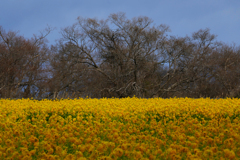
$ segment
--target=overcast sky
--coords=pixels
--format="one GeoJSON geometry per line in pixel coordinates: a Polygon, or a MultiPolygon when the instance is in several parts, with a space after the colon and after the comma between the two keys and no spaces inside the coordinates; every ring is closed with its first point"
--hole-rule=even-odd
{"type": "Polygon", "coordinates": [[[240,44],[240,0],[1,0],[0,11],[0,25],[7,31],[19,31],[19,35],[22,35],[29,39],[33,34],[37,34],[49,25],[57,28],[47,37],[51,45],[54,44],[56,39],[61,38],[59,33],[62,28],[69,26],[76,22],[76,17],[81,16],[87,18],[92,18],[105,19],[112,13],[125,12],[128,19],[140,16],[146,16],[152,19],[156,25],[165,24],[169,26],[171,31],[168,35],[183,36],[191,36],[192,33],[202,29],[209,28],[211,33],[218,35],[217,40],[230,44],[234,43],[239,46],[240,44]]]}

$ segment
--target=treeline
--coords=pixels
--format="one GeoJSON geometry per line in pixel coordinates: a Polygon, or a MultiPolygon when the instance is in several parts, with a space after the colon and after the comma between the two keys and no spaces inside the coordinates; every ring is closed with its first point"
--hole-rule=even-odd
{"type": "Polygon", "coordinates": [[[193,33],[191,37],[176,37],[167,35],[169,29],[166,25],[153,26],[153,21],[147,17],[138,17],[131,19],[127,19],[124,13],[112,14],[105,20],[100,20],[88,18],[78,18],[76,23],[61,30],[62,38],[58,40],[56,44],[48,47],[46,38],[48,34],[51,34],[52,29],[48,28],[38,36],[34,35],[32,39],[27,39],[12,31],[6,32],[1,26],[0,31],[0,98],[65,98],[90,97],[94,98],[109,97],[115,97],[119,98],[135,96],[145,98],[160,97],[164,98],[173,97],[190,97],[194,98],[205,97],[217,98],[232,97],[240,97],[240,48],[233,45],[229,46],[221,42],[216,41],[216,36],[210,33],[209,29],[204,29],[193,33]]]}

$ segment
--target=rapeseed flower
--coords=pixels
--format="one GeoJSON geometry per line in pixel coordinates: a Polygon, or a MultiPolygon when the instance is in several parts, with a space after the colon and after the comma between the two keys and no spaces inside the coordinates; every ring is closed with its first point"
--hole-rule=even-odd
{"type": "Polygon", "coordinates": [[[101,160],[112,160],[111,157],[107,156],[102,156],[98,159],[101,160]]]}
{"type": "Polygon", "coordinates": [[[208,149],[203,152],[205,153],[203,153],[206,158],[212,158],[213,154],[213,151],[209,149],[208,149]]]}
{"type": "Polygon", "coordinates": [[[136,151],[132,153],[134,153],[134,158],[139,159],[143,158],[142,157],[142,155],[140,151],[136,151]]]}
{"type": "Polygon", "coordinates": [[[231,150],[227,149],[223,149],[225,150],[223,151],[226,158],[231,159],[231,160],[235,159],[235,153],[231,150]]]}
{"type": "Polygon", "coordinates": [[[90,99],[68,100],[50,101],[18,100],[14,101],[6,100],[0,100],[0,148],[1,158],[7,159],[14,156],[18,159],[28,158],[33,156],[39,159],[71,159],[71,157],[84,159],[93,159],[104,158],[109,159],[110,155],[115,159],[122,154],[130,159],[179,159],[183,158],[196,159],[206,159],[207,156],[216,159],[224,158],[227,159],[240,159],[239,131],[240,117],[236,116],[240,109],[239,105],[240,103],[239,99],[218,99],[220,100],[183,98],[165,99],[158,98],[152,99],[148,99],[126,98],[127,99],[90,99]]]}

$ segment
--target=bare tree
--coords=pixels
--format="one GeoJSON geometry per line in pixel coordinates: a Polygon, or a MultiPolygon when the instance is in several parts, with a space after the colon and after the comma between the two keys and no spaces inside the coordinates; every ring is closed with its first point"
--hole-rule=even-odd
{"type": "Polygon", "coordinates": [[[3,98],[69,98],[86,97],[86,96],[98,98],[105,97],[130,97],[134,96],[146,98],[159,97],[167,98],[170,97],[209,97],[213,98],[228,97],[240,97],[240,49],[234,45],[230,46],[216,41],[216,35],[211,34],[209,29],[202,29],[193,33],[191,37],[176,37],[167,35],[169,28],[165,25],[154,25],[151,19],[143,16],[127,19],[124,13],[118,13],[116,14],[111,14],[107,19],[103,20],[88,18],[78,18],[76,23],[71,26],[64,28],[61,32],[62,38],[54,45],[52,45],[50,49],[47,45],[46,36],[50,33],[52,29],[48,28],[38,36],[34,36],[30,39],[26,39],[15,32],[10,31],[6,32],[0,26],[0,97],[3,98]]]}
{"type": "Polygon", "coordinates": [[[88,78],[87,64],[79,63],[79,61],[81,61],[83,57],[81,57],[81,52],[78,47],[69,42],[69,43],[64,44],[60,42],[57,46],[52,46],[52,57],[53,57],[51,61],[52,71],[52,78],[49,83],[51,83],[51,85],[49,85],[49,93],[48,97],[58,98],[73,97],[78,97],[82,96],[82,93],[86,93],[87,92],[86,87],[86,83],[87,79],[83,84],[83,80],[88,78]]]}
{"type": "Polygon", "coordinates": [[[48,48],[45,44],[45,37],[50,33],[51,29],[46,29],[46,34],[42,34],[39,36],[35,36],[32,39],[28,40],[21,36],[17,36],[17,32],[10,31],[6,33],[1,26],[0,31],[0,62],[1,60],[0,67],[0,96],[4,98],[12,98],[31,97],[35,96],[41,89],[38,85],[39,82],[43,80],[44,76],[43,75],[43,64],[47,59],[48,48]]]}
{"type": "MultiPolygon", "coordinates": [[[[56,63],[61,63],[62,59],[60,55],[64,55],[69,58],[62,63],[63,66],[77,66],[81,64],[81,69],[73,69],[79,73],[84,70],[88,72],[83,75],[89,77],[84,79],[83,77],[78,80],[83,83],[82,86],[86,87],[90,94],[96,97],[126,97],[130,96],[147,97],[175,95],[169,93],[175,93],[188,88],[187,85],[195,80],[193,77],[185,77],[189,70],[189,56],[194,49],[194,45],[188,41],[190,41],[189,37],[183,38],[178,38],[174,37],[168,38],[166,34],[169,30],[167,26],[163,25],[157,26],[152,25],[153,21],[147,17],[140,17],[129,20],[122,12],[117,14],[111,14],[108,19],[104,20],[78,18],[78,22],[72,26],[62,30],[62,38],[58,46],[55,46],[58,50],[55,55],[56,63]],[[89,76],[90,72],[92,76],[89,76]]],[[[69,77],[74,74],[70,71],[65,73],[59,73],[62,75],[57,77],[69,77]]],[[[71,81],[66,83],[67,86],[73,82],[71,81]]],[[[59,86],[58,93],[62,90],[59,86]]],[[[62,72],[67,69],[62,68],[62,72]]]]}
{"type": "Polygon", "coordinates": [[[214,65],[212,68],[214,68],[214,73],[215,83],[219,84],[218,85],[219,90],[220,88],[218,95],[220,97],[238,97],[240,94],[240,74],[239,70],[240,66],[240,54],[239,49],[234,46],[229,46],[225,44],[223,44],[212,56],[215,58],[214,65]]]}

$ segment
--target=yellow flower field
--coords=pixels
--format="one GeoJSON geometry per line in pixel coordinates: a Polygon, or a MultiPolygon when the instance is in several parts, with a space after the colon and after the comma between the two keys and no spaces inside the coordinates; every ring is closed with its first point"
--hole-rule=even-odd
{"type": "Polygon", "coordinates": [[[240,159],[240,99],[196,99],[184,98],[162,99],[158,98],[152,99],[124,98],[126,99],[91,99],[57,100],[52,101],[48,100],[39,101],[27,99],[17,100],[0,99],[0,159],[63,159],[70,160],[99,159],[103,160],[118,159],[151,159],[223,159],[240,159]]]}

